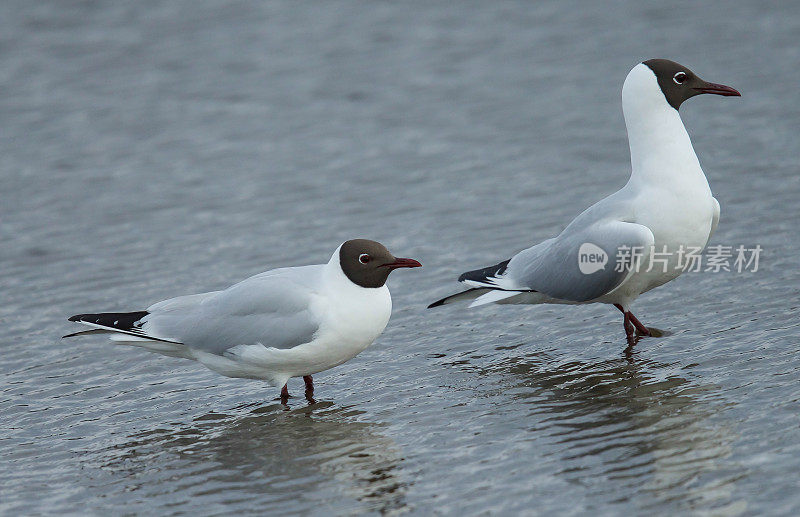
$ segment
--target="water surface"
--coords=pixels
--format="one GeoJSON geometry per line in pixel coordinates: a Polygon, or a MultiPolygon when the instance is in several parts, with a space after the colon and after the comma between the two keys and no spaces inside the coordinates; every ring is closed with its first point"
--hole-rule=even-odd
{"type": "Polygon", "coordinates": [[[800,9],[796,4],[617,2],[485,3],[37,2],[11,1],[0,5],[0,303],[1,349],[0,513],[282,513],[601,514],[797,514],[800,455],[798,339],[798,128],[797,76],[800,9]],[[620,316],[610,307],[424,307],[456,289],[457,273],[506,259],[509,254],[556,233],[585,206],[623,185],[630,170],[619,96],[622,81],[633,64],[653,56],[684,62],[707,80],[729,84],[743,92],[741,99],[704,96],[687,102],[681,111],[723,213],[714,243],[764,247],[758,273],[689,274],[637,301],[637,316],[670,335],[644,340],[627,356],[620,316]],[[71,313],[137,309],[170,296],[218,289],[268,268],[325,261],[340,242],[353,236],[377,239],[426,266],[390,278],[395,310],[388,328],[372,347],[342,367],[317,375],[316,403],[297,395],[286,408],[273,400],[278,391],[258,382],[225,379],[190,363],[111,345],[97,337],[62,342],[71,313]]]}

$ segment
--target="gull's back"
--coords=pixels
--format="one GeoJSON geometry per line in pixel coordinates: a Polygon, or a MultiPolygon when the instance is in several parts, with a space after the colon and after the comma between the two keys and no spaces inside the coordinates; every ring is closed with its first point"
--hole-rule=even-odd
{"type": "Polygon", "coordinates": [[[322,274],[322,265],[278,269],[255,275],[224,290],[180,297],[159,302],[147,309],[149,313],[143,320],[142,330],[148,335],[178,341],[191,348],[217,354],[238,345],[261,344],[267,347],[286,349],[312,341],[320,325],[320,319],[312,310],[312,298],[316,295],[322,274]]]}

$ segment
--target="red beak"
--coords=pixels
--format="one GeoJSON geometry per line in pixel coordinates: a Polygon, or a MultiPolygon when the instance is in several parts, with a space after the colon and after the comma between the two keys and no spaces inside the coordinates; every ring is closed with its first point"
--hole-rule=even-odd
{"type": "Polygon", "coordinates": [[[741,96],[740,92],[733,88],[725,85],[713,83],[705,83],[705,85],[701,87],[693,88],[701,93],[714,94],[724,96],[741,96]]]}
{"type": "Polygon", "coordinates": [[[416,260],[409,258],[396,258],[394,262],[385,264],[382,265],[391,269],[404,268],[410,268],[419,267],[423,266],[416,260]]]}

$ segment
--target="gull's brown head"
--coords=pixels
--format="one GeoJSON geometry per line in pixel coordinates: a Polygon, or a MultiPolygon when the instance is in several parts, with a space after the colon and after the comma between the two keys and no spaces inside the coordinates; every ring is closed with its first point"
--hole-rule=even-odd
{"type": "Polygon", "coordinates": [[[399,268],[405,268],[422,267],[418,261],[408,258],[398,258],[391,254],[386,247],[375,241],[364,239],[353,239],[342,244],[339,252],[340,266],[347,278],[357,285],[367,288],[377,288],[383,286],[392,271],[399,268]]]}

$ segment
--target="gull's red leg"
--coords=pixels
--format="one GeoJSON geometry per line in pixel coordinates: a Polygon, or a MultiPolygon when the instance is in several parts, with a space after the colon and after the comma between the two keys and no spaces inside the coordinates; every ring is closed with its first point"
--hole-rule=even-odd
{"type": "Polygon", "coordinates": [[[314,391],[313,379],[311,375],[303,376],[305,384],[305,396],[309,403],[313,404],[317,403],[313,397],[314,391]]]}
{"type": "Polygon", "coordinates": [[[281,390],[280,396],[281,402],[286,403],[289,397],[288,387],[288,383],[286,384],[285,384],[281,390]]]}
{"type": "Polygon", "coordinates": [[[623,307],[619,304],[614,304],[614,306],[624,314],[625,318],[624,325],[626,329],[626,336],[628,333],[628,325],[631,324],[639,331],[640,335],[645,336],[650,336],[651,334],[648,328],[644,325],[629,311],[625,311],[623,307]]]}
{"type": "Polygon", "coordinates": [[[641,323],[631,312],[628,312],[629,317],[631,322],[636,328],[642,336],[650,336],[651,334],[648,328],[641,323]]]}
{"type": "Polygon", "coordinates": [[[630,312],[624,312],[624,317],[623,324],[627,339],[632,346],[634,344],[635,334],[635,330],[634,326],[631,322],[630,317],[630,312]]]}

